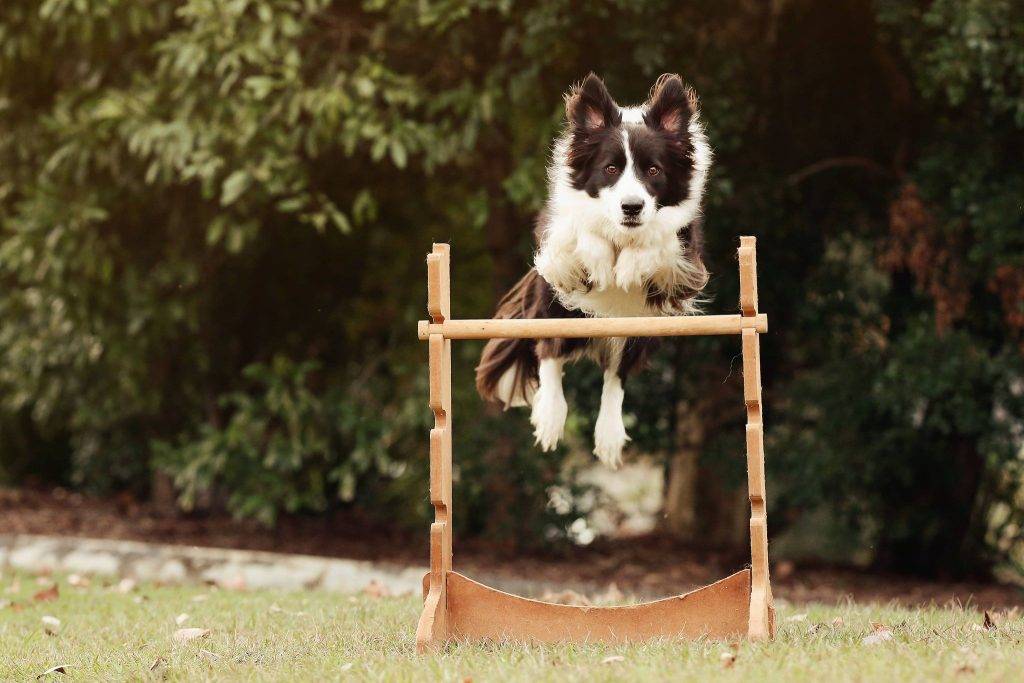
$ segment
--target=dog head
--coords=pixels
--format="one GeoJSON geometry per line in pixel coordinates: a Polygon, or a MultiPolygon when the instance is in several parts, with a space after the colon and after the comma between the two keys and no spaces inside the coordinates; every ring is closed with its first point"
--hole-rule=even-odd
{"type": "Polygon", "coordinates": [[[565,160],[572,188],[597,200],[606,223],[623,236],[643,230],[656,222],[670,225],[675,230],[690,223],[698,216],[706,178],[712,155],[700,122],[697,96],[676,74],[664,74],[654,84],[648,101],[638,107],[623,108],[616,104],[601,79],[592,73],[566,95],[566,108],[569,125],[569,137],[565,160]]]}

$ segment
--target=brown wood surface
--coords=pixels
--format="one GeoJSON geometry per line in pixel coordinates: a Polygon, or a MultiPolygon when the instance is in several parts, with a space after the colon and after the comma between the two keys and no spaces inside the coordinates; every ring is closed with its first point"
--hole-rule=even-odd
{"type": "Polygon", "coordinates": [[[492,639],[499,640],[507,639],[540,642],[595,642],[618,643],[661,637],[709,638],[722,639],[742,636],[747,630],[751,572],[743,570],[717,582],[686,594],[646,603],[626,606],[598,607],[561,605],[524,598],[493,589],[454,572],[449,575],[448,588],[449,616],[452,637],[470,640],[492,639]]]}
{"type": "Polygon", "coordinates": [[[758,311],[758,291],[756,261],[756,238],[752,236],[741,236],[740,241],[740,246],[738,253],[740,280],[740,308],[743,316],[755,316],[758,311]]]}
{"type": "Polygon", "coordinates": [[[418,336],[422,341],[437,333],[448,339],[535,338],[585,338],[642,336],[647,337],[676,336],[731,335],[740,334],[744,328],[753,328],[760,332],[767,332],[767,315],[745,317],[738,315],[708,315],[702,316],[602,318],[504,319],[462,320],[447,320],[443,323],[420,321],[418,325],[418,336]]]}
{"type": "MultiPolygon", "coordinates": [[[[775,614],[770,584],[768,554],[766,492],[764,473],[764,454],[759,334],[755,328],[748,327],[741,330],[744,383],[744,397],[747,413],[746,439],[749,495],[751,508],[750,529],[751,555],[751,583],[748,637],[757,640],[773,638],[775,631],[775,614]]],[[[758,304],[756,262],[756,238],[744,236],[741,240],[738,256],[740,272],[740,305],[743,317],[752,319],[758,315],[758,304]]]]}
{"type": "MultiPolygon", "coordinates": [[[[430,480],[430,498],[435,514],[435,520],[430,529],[430,572],[426,581],[424,608],[417,627],[416,639],[418,651],[423,652],[440,646],[450,638],[447,580],[452,564],[452,502],[451,341],[438,334],[431,334],[428,340],[429,388],[429,404],[434,415],[435,425],[429,436],[430,480]]],[[[434,322],[442,323],[450,317],[450,252],[447,244],[435,244],[427,258],[428,270],[428,312],[434,322]]]]}

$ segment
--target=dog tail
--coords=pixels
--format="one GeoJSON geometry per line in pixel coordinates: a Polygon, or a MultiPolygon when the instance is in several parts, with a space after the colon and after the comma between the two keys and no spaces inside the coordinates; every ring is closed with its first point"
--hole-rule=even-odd
{"type": "MultiPolygon", "coordinates": [[[[476,384],[478,392],[485,401],[500,402],[506,408],[530,405],[538,385],[538,360],[536,352],[536,339],[490,339],[485,346],[480,361],[476,369],[476,384]]],[[[499,302],[495,318],[502,319],[547,317],[544,313],[544,295],[549,289],[547,284],[535,270],[531,269],[499,302]]]]}

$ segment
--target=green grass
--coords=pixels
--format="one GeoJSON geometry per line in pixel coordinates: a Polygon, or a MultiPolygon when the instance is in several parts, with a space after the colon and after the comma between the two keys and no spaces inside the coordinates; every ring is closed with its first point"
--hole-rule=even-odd
{"type": "Polygon", "coordinates": [[[1024,619],[1004,617],[995,629],[979,630],[983,617],[973,610],[954,607],[913,610],[887,606],[851,604],[780,606],[778,638],[772,643],[659,641],[629,646],[572,645],[540,646],[506,643],[452,645],[442,654],[417,657],[412,641],[420,603],[416,597],[380,598],[323,593],[235,592],[199,587],[141,587],[127,594],[96,581],[88,588],[74,588],[59,577],[60,597],[54,601],[34,602],[31,596],[41,589],[33,576],[7,576],[0,580],[0,602],[11,600],[19,607],[0,606],[0,680],[30,680],[56,664],[67,665],[67,680],[336,680],[408,681],[569,680],[771,680],[792,681],[901,680],[1019,680],[1024,667],[1024,619]],[[188,614],[184,627],[211,628],[210,636],[181,644],[174,641],[177,615],[188,614]],[[865,644],[863,638],[873,632],[872,621],[888,625],[894,637],[888,642],[865,644]],[[62,621],[56,636],[47,634],[41,617],[49,615],[62,621]],[[723,653],[734,653],[736,661],[728,665],[723,653]]]}

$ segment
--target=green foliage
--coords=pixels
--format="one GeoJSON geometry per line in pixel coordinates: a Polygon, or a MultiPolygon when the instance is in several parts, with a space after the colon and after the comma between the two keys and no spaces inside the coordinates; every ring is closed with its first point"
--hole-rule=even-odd
{"type": "MultiPolygon", "coordinates": [[[[699,90],[718,160],[705,210],[713,313],[735,310],[735,236],[759,234],[762,303],[773,319],[764,347],[773,530],[820,507],[841,516],[890,567],[968,573],[1013,554],[1005,539],[1020,515],[1020,392],[1024,286],[1022,9],[1010,0],[987,2],[596,2],[240,0],[5,0],[0,9],[0,461],[10,481],[40,476],[97,491],[145,487],[158,467],[172,472],[187,504],[216,504],[269,521],[282,511],[318,511],[349,504],[411,524],[426,518],[424,351],[412,332],[423,311],[423,256],[432,240],[454,243],[457,315],[486,318],[499,294],[529,263],[531,218],[544,200],[544,164],[562,117],[560,93],[591,69],[602,74],[621,101],[637,102],[662,71],[680,71],[699,90]]],[[[568,483],[560,461],[534,453],[522,412],[492,415],[477,403],[469,374],[478,349],[464,344],[457,352],[457,482],[462,531],[516,538],[561,537],[577,511],[552,511],[547,492],[568,483]]],[[[697,411],[704,426],[701,469],[741,485],[742,415],[734,339],[671,342],[627,391],[630,429],[638,447],[664,455],[679,447],[687,413],[697,411]]],[[[578,373],[572,437],[587,443],[596,376],[578,373]]]]}
{"type": "Polygon", "coordinates": [[[801,332],[824,326],[816,349],[805,343],[799,370],[784,394],[791,408],[773,443],[782,459],[783,491],[793,505],[827,505],[875,546],[875,563],[919,573],[982,574],[1001,558],[1019,562],[1021,549],[992,539],[1014,537],[1021,524],[1021,421],[1024,417],[1020,273],[1024,273],[1024,212],[1019,201],[1024,185],[1024,172],[1019,163],[1024,126],[1024,63],[1019,59],[1024,18],[1018,3],[878,3],[882,50],[898,44],[910,69],[896,88],[912,88],[893,100],[920,129],[904,126],[894,144],[920,150],[905,169],[894,159],[898,193],[892,192],[886,221],[861,219],[861,228],[827,239],[821,262],[805,281],[810,305],[802,307],[801,332]]]}
{"type": "MultiPolygon", "coordinates": [[[[270,366],[251,365],[242,374],[255,384],[254,395],[244,392],[234,392],[220,398],[221,407],[231,416],[221,429],[204,423],[197,438],[177,448],[158,442],[153,446],[158,464],[177,472],[176,483],[182,493],[182,504],[187,509],[194,507],[196,498],[215,486],[223,486],[228,493],[227,504],[238,515],[255,517],[272,524],[278,510],[324,510],[327,498],[327,482],[324,477],[338,448],[326,402],[307,388],[308,376],[317,366],[312,361],[296,365],[285,358],[276,358],[270,366]]],[[[351,463],[346,463],[345,479],[352,480],[351,463]]],[[[350,498],[352,487],[349,483],[342,492],[350,498]]],[[[330,472],[329,478],[339,479],[338,473],[330,472]]]]}

